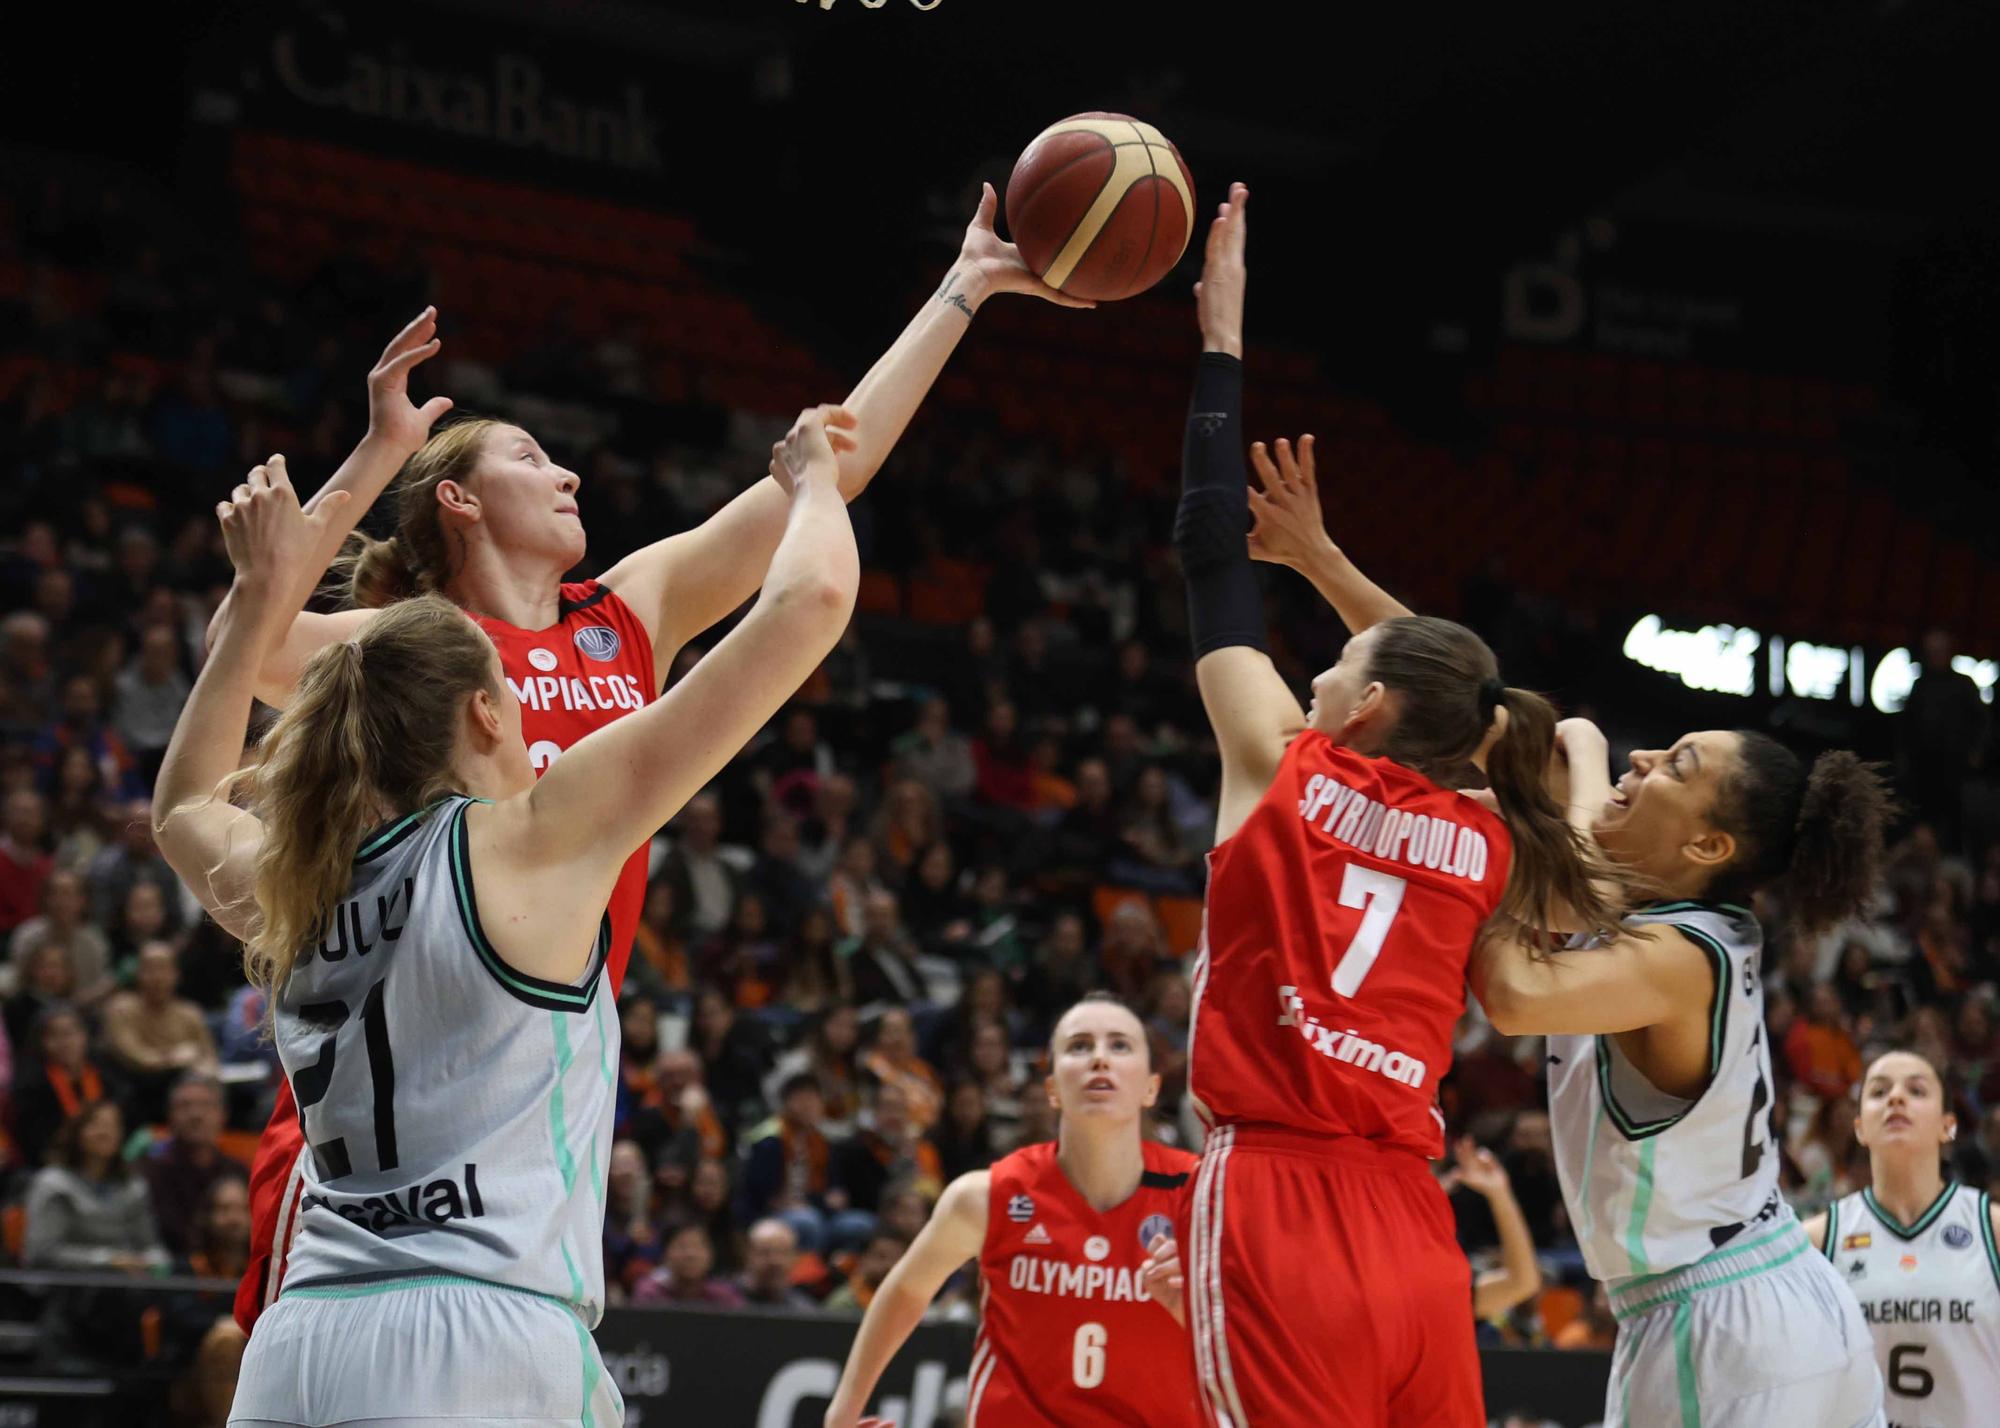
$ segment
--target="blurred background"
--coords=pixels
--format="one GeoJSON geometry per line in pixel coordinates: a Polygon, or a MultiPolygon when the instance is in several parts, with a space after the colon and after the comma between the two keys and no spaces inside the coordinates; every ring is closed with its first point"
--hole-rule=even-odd
{"type": "MultiPolygon", "coordinates": [[[[1871,917],[1766,957],[1787,1191],[1803,1215],[1858,1186],[1850,1090],[1871,1047],[1914,1043],[1948,1072],[1968,1182],[2000,1176],[2000,790],[1991,753],[2000,643],[2000,202],[1993,166],[1967,161],[2000,16],[1928,0],[1503,9],[1007,4],[985,0],[433,1],[393,6],[193,2],[128,15],[48,11],[0,55],[0,967],[4,1220],[0,1392],[52,1423],[48,1382],[146,1383],[154,1421],[211,1422],[198,1358],[248,1234],[238,1181],[269,1106],[272,1066],[236,956],[148,844],[143,803],[228,578],[211,506],[273,450],[312,489],[363,433],[367,368],[409,315],[436,302],[445,346],[415,387],[526,425],[582,482],[590,572],[708,515],[748,483],[799,406],[842,397],[944,275],[978,195],[1047,123],[1092,108],[1146,117],[1178,143],[1209,206],[1238,178],[1252,185],[1247,433],[1318,437],[1330,528],[1352,557],[1408,603],[1480,629],[1510,677],[1604,723],[1618,758],[1693,728],[1747,726],[1888,761],[1908,809],[1871,917]],[[80,1210],[64,1175],[112,1188],[80,1210]]],[[[1174,1139],[1216,760],[1193,688],[1170,527],[1191,366],[1197,249],[1153,294],[1080,314],[1013,297],[991,301],[855,516],[867,575],[851,634],[791,709],[655,842],[651,899],[629,987],[609,1263],[622,1299],[825,1314],[864,1304],[948,1177],[1051,1130],[1035,1086],[1049,1016],[1083,987],[1116,986],[1144,1008],[1170,1088],[1156,1133],[1174,1139]],[[794,1131],[826,1139],[824,1183],[773,1185],[770,1142],[794,1131]]],[[[1496,1346],[1606,1346],[1554,1184],[1536,1044],[1496,1038],[1473,1011],[1443,1098],[1454,1129],[1494,1148],[1533,1229],[1544,1287],[1481,1331],[1496,1346]]],[[[1297,687],[1336,658],[1344,632],[1301,579],[1266,570],[1275,653],[1297,687]]],[[[1485,1194],[1455,1189],[1468,1254],[1495,1254],[1485,1194]]],[[[617,1361],[638,1403],[649,1371],[639,1350],[617,1361]]],[[[960,1285],[938,1312],[962,1328],[973,1301],[960,1285]]]]}

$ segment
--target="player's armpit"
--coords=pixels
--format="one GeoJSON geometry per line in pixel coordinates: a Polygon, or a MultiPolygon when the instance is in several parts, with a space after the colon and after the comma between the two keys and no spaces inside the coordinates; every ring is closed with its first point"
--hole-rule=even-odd
{"type": "Polygon", "coordinates": [[[1232,835],[1268,788],[1291,741],[1305,726],[1304,712],[1290,689],[1278,674],[1268,654],[1248,646],[1236,645],[1213,650],[1196,661],[1197,681],[1222,759],[1222,788],[1216,837],[1218,843],[1232,835]]]}
{"type": "Polygon", "coordinates": [[[1828,1226],[1828,1215],[1823,1212],[1805,1221],[1802,1227],[1811,1243],[1816,1250],[1824,1251],[1828,1226]]]}
{"type": "Polygon", "coordinates": [[[1710,957],[1670,926],[1626,929],[1617,939],[1597,948],[1550,952],[1540,951],[1515,932],[1495,930],[1475,948],[1468,972],[1472,988],[1494,1027],[1505,1035],[1618,1033],[1660,1025],[1691,1006],[1705,1007],[1712,992],[1713,968],[1710,957]]]}

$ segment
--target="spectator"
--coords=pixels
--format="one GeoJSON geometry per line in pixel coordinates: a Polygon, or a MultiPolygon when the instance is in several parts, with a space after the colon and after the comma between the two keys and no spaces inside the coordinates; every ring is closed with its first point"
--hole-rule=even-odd
{"type": "Polygon", "coordinates": [[[773,929],[781,936],[792,936],[819,894],[800,867],[800,821],[790,813],[775,810],[766,815],[758,855],[744,881],[744,888],[764,901],[773,929]]]}
{"type": "Polygon", "coordinates": [[[1165,936],[1149,904],[1143,897],[1131,896],[1117,903],[1108,922],[1099,955],[1106,983],[1128,1001],[1137,1002],[1158,972],[1174,969],[1176,963],[1166,947],[1165,936]]]}
{"type": "Polygon", "coordinates": [[[988,711],[982,736],[972,744],[977,774],[977,792],[984,802],[999,809],[1024,814],[1033,808],[1035,795],[1033,765],[1020,736],[1017,711],[1014,705],[1005,701],[993,704],[988,711]]]}
{"type": "Polygon", "coordinates": [[[683,935],[695,941],[716,937],[727,928],[738,894],[739,873],[722,854],[721,842],[722,820],[719,801],[713,793],[704,792],[691,799],[675,823],[679,837],[659,874],[673,889],[673,901],[683,935]]]}
{"type": "Polygon", "coordinates": [[[1808,998],[1805,1015],[1794,1022],[1785,1042],[1786,1057],[1798,1087],[1825,1100],[1844,1097],[1861,1075],[1861,1055],[1847,1032],[1838,996],[1830,984],[1815,984],[1808,998]]]}
{"type": "Polygon", "coordinates": [[[744,1011],[771,1008],[767,1021],[789,1014],[791,1008],[773,1005],[779,990],[779,965],[782,949],[772,935],[764,903],[753,893],[745,892],[739,898],[730,927],[713,952],[709,975],[731,991],[735,1004],[744,1011]]]}
{"type": "Polygon", "coordinates": [[[1601,1283],[1594,1283],[1583,1311],[1557,1332],[1552,1345],[1557,1350],[1609,1352],[1615,1343],[1617,1326],[1609,1301],[1607,1287],[1601,1283]]]}
{"type": "Polygon", "coordinates": [[[962,1080],[954,1083],[947,1096],[945,1115],[935,1137],[940,1163],[940,1178],[947,1183],[970,1171],[987,1169],[998,1156],[999,1140],[987,1112],[986,1094],[976,1080],[962,1080]]]}
{"type": "Polygon", "coordinates": [[[77,981],[72,956],[67,943],[52,938],[43,940],[26,962],[19,989],[5,1003],[4,1020],[10,1038],[17,1042],[26,1042],[37,1020],[51,1008],[77,1005],[77,981]]]}
{"type": "Polygon", "coordinates": [[[898,900],[893,893],[879,889],[868,895],[862,932],[835,949],[849,967],[856,999],[863,1007],[885,1004],[901,1007],[927,1000],[926,982],[916,963],[919,951],[902,927],[898,900]]]}
{"type": "Polygon", "coordinates": [[[1149,765],[1141,772],[1119,831],[1124,853],[1112,866],[1114,879],[1157,893],[1187,893],[1197,890],[1191,871],[1206,851],[1193,845],[1174,819],[1167,776],[1159,765],[1149,765]]]}
{"type": "Polygon", "coordinates": [[[0,819],[0,934],[8,935],[35,915],[42,902],[43,887],[54,870],[54,861],[46,846],[46,813],[43,798],[33,790],[17,790],[8,794],[4,803],[4,819],[0,819]]]}
{"type": "Polygon", "coordinates": [[[84,869],[114,836],[101,771],[89,751],[78,746],[63,750],[58,761],[55,785],[47,812],[54,864],[58,871],[84,869]]]}
{"type": "Polygon", "coordinates": [[[701,1058],[694,1052],[685,1048],[659,1053],[640,1083],[642,1088],[623,1131],[636,1141],[669,1188],[680,1188],[702,1160],[722,1157],[729,1147],[729,1135],[711,1100],[703,1080],[701,1058]]]}
{"type": "Polygon", "coordinates": [[[685,1196],[679,1198],[667,1217],[669,1231],[682,1224],[698,1224],[707,1232],[718,1272],[734,1272],[740,1261],[734,1191],[729,1163],[719,1159],[705,1159],[696,1165],[689,1180],[685,1196]]]}
{"type": "Polygon", "coordinates": [[[933,954],[958,955],[966,951],[974,930],[973,915],[974,909],[961,888],[955,859],[949,843],[938,841],[926,848],[918,858],[914,876],[907,880],[901,899],[905,924],[916,945],[933,954]]]}
{"type": "Polygon", "coordinates": [[[178,641],[173,629],[154,625],[141,634],[138,655],[118,677],[116,687],[116,727],[123,740],[139,758],[145,777],[154,775],[191,688],[180,668],[178,641]]]}
{"type": "Polygon", "coordinates": [[[890,1271],[908,1249],[908,1241],[888,1231],[879,1231],[869,1239],[849,1279],[829,1296],[825,1306],[830,1311],[859,1314],[865,1312],[890,1271]]]}
{"type": "Polygon", "coordinates": [[[828,880],[851,842],[858,834],[853,821],[858,798],[853,780],[842,774],[836,774],[822,781],[814,796],[812,814],[800,828],[796,865],[811,884],[823,884],[828,880]]]}
{"type": "Polygon", "coordinates": [[[165,895],[158,886],[148,881],[137,881],[130,887],[111,927],[111,956],[114,970],[121,979],[129,982],[136,973],[139,956],[148,944],[167,939],[168,911],[165,895]]]}
{"type": "Polygon", "coordinates": [[[785,1001],[796,1011],[810,1015],[822,1014],[835,1008],[854,1006],[852,971],[846,959],[837,952],[841,939],[831,911],[823,906],[810,908],[803,916],[790,948],[785,979],[785,1001]]]}
{"type": "Polygon", "coordinates": [[[755,1310],[811,1312],[818,1309],[819,1304],[793,1281],[800,1257],[799,1241],[793,1228],[780,1218],[765,1218],[752,1225],[746,1238],[745,1268],[735,1281],[742,1307],[755,1310]]]}
{"type": "Polygon", "coordinates": [[[67,948],[78,1001],[95,1002],[111,991],[111,947],[103,933],[87,921],[87,889],[81,876],[74,871],[58,870],[51,873],[43,888],[42,913],[17,927],[9,942],[9,957],[15,985],[21,985],[24,968],[36,950],[46,942],[55,941],[67,948]]]}
{"type": "Polygon", "coordinates": [[[855,836],[842,851],[838,865],[827,881],[827,900],[837,925],[846,937],[860,937],[865,931],[868,899],[887,890],[877,874],[879,858],[874,843],[867,838],[855,836]]]}
{"type": "Polygon", "coordinates": [[[942,1162],[934,1145],[924,1137],[912,1118],[906,1093],[898,1082],[883,1082],[877,1089],[872,1109],[856,1135],[834,1147],[832,1172],[833,1184],[856,1210],[878,1211],[885,1186],[906,1179],[935,1193],[942,1188],[942,1162]]]}
{"type": "Polygon", "coordinates": [[[683,1006],[692,984],[691,966],[677,916],[674,888],[670,883],[656,880],[649,885],[639,925],[635,928],[634,956],[627,975],[656,990],[661,997],[683,1006]]]}
{"type": "Polygon", "coordinates": [[[823,1106],[819,1127],[829,1138],[848,1134],[859,1107],[859,1072],[857,1064],[860,1019],[851,1004],[831,1007],[814,1018],[802,1044],[781,1056],[764,1086],[765,1099],[772,1104],[780,1103],[782,1086],[801,1073],[810,1077],[818,1088],[823,1106]]]}
{"type": "Polygon", "coordinates": [[[640,1280],[632,1295],[633,1304],[672,1307],[741,1308],[742,1298],[734,1286],[714,1276],[715,1251],[707,1231],[698,1225],[685,1225],[673,1232],[667,1243],[663,1264],[640,1280]]]}
{"type": "Polygon", "coordinates": [[[984,1094],[985,1111],[1002,1139],[1008,1137],[1021,1118],[1023,1098],[1030,1086],[1022,1069],[1017,1066],[1004,1025],[996,1019],[982,1018],[974,1027],[964,1051],[963,1077],[978,1083],[984,1094]]]}
{"type": "Polygon", "coordinates": [[[227,1179],[248,1181],[248,1168],[221,1152],[218,1141],[225,1126],[223,1086],[211,1075],[188,1071],[177,1080],[167,1103],[169,1138],[155,1143],[141,1165],[163,1244],[172,1253],[182,1257],[197,1250],[203,1210],[217,1181],[227,1179]]]}
{"type": "Polygon", "coordinates": [[[1898,774],[1915,813],[1937,829],[1941,843],[1955,847],[1959,842],[1964,782],[1978,763],[1986,733],[1987,716],[1975,681],[1951,667],[1955,644],[1948,633],[1934,629],[1924,637],[1918,676],[1897,719],[1898,774]]]}
{"type": "Polygon", "coordinates": [[[43,616],[30,610],[17,610],[0,623],[0,734],[24,738],[45,721],[55,704],[55,675],[49,655],[49,624],[43,616]]]}
{"type": "Polygon", "coordinates": [[[632,1140],[619,1140],[612,1146],[607,1174],[604,1236],[604,1264],[607,1292],[613,1303],[624,1303],[642,1279],[658,1266],[664,1249],[662,1229],[652,1210],[652,1186],[644,1150],[632,1140]]]}
{"type": "Polygon", "coordinates": [[[248,1340],[233,1318],[233,1288],[247,1269],[251,1225],[247,1182],[225,1177],[214,1182],[198,1211],[198,1230],[188,1238],[195,1247],[174,1265],[176,1273],[226,1282],[230,1289],[176,1291],[159,1302],[161,1358],[165,1363],[189,1365],[186,1372],[174,1383],[169,1394],[170,1411],[177,1422],[225,1423],[233,1400],[240,1361],[248,1340]]]}
{"type": "Polygon", "coordinates": [[[1062,912],[1056,917],[1031,966],[1025,970],[1018,999],[1038,1025],[1050,1026],[1061,1013],[1099,985],[1099,977],[1091,963],[1083,918],[1074,912],[1062,912]]]}
{"type": "MultiPolygon", "coordinates": [[[[1445,1178],[1447,1191],[1461,1188],[1479,1197],[1500,1251],[1501,1265],[1479,1271],[1474,1278],[1473,1307],[1476,1318],[1491,1321],[1504,1315],[1515,1306],[1530,1300],[1539,1292],[1542,1280],[1531,1232],[1514,1196],[1505,1168],[1490,1151],[1476,1145],[1468,1138],[1460,1138],[1453,1147],[1455,1165],[1445,1178]]],[[[1462,1206],[1463,1197],[1454,1195],[1454,1201],[1462,1206]]]]}
{"type": "Polygon", "coordinates": [[[111,926],[125,907],[132,887],[138,883],[150,883],[160,890],[169,932],[179,928],[174,906],[180,890],[180,881],[153,842],[150,800],[136,799],[123,806],[117,826],[117,838],[92,859],[86,874],[91,896],[91,918],[99,927],[111,926]]]}
{"type": "Polygon", "coordinates": [[[950,705],[944,698],[930,697],[921,702],[915,727],[900,736],[891,744],[891,756],[897,777],[916,781],[941,803],[963,798],[971,793],[977,781],[977,768],[969,740],[950,729],[950,705]]]}
{"type": "Polygon", "coordinates": [[[50,1164],[35,1175],[28,1192],[23,1264],[31,1268],[113,1270],[133,1274],[165,1269],[170,1262],[156,1235],[145,1183],[119,1155],[124,1136],[124,1119],[115,1102],[99,1101],[86,1105],[65,1122],[50,1149],[50,1164]]]}
{"type": "Polygon", "coordinates": [[[918,1052],[913,1020],[907,1010],[894,1008],[884,1011],[877,1021],[873,1043],[861,1059],[862,1069],[880,1085],[895,1085],[901,1093],[900,1106],[920,1134],[935,1123],[942,1110],[942,1083],[936,1071],[918,1052]]]}
{"type": "Polygon", "coordinates": [[[762,1113],[759,1087],[771,1061],[768,1037],[757,1023],[739,1016],[730,998],[717,987],[705,985],[697,997],[691,1043],[705,1067],[708,1093],[724,1131],[733,1134],[738,1126],[762,1113]]]}
{"type": "Polygon", "coordinates": [[[64,682],[60,717],[45,726],[35,740],[35,757],[46,786],[53,789],[57,765],[64,750],[77,747],[86,750],[97,763],[106,789],[115,797],[133,799],[145,791],[138,761],[113,727],[102,718],[102,696],[95,678],[79,673],[64,682]]]}
{"type": "Polygon", "coordinates": [[[908,882],[923,851],[937,842],[943,833],[936,801],[923,783],[904,778],[891,786],[874,823],[873,837],[877,853],[876,867],[891,885],[901,887],[908,882]]]}
{"type": "Polygon", "coordinates": [[[777,1217],[791,1226],[803,1248],[818,1253],[849,1246],[873,1225],[872,1214],[856,1213],[848,1196],[833,1182],[831,1142],[821,1129],[824,1106],[816,1080],[809,1072],[798,1072],[780,1086],[778,1115],[751,1135],[738,1202],[738,1215],[746,1221],[777,1217]]]}
{"type": "Polygon", "coordinates": [[[767,800],[787,809],[809,807],[813,795],[821,783],[837,771],[832,747],[821,739],[817,720],[811,709],[795,706],[785,716],[781,735],[764,744],[748,761],[759,778],[767,800]]]}
{"type": "Polygon", "coordinates": [[[618,1008],[621,1030],[619,1047],[620,1076],[614,1112],[614,1133],[621,1137],[629,1134],[633,1116],[641,1105],[658,1105],[659,1089],[655,1076],[655,1064],[659,1056],[657,1006],[645,992],[627,989],[619,999],[618,1008]]]}
{"type": "Polygon", "coordinates": [[[1793,1155],[1802,1182],[1790,1198],[1795,1212],[1803,1219],[1819,1213],[1835,1201],[1857,1190],[1867,1183],[1867,1161],[1853,1135],[1857,1109],[1851,1096],[1835,1096],[1820,1103],[1805,1137],[1793,1155]]]}
{"type": "Polygon", "coordinates": [[[133,1108],[142,1120],[157,1120],[164,1110],[168,1087],[183,1071],[196,1070],[214,1076],[219,1070],[219,1057],[205,1018],[198,1006],[176,995],[179,976],[178,955],[170,943],[154,941],[140,952],[133,991],[117,993],[107,1001],[102,1019],[106,1055],[132,1082],[133,1108]]]}
{"type": "Polygon", "coordinates": [[[41,1165],[61,1127],[89,1107],[103,1101],[116,1101],[122,1088],[113,1074],[99,1068],[90,1058],[88,1034],[81,1014],[64,1003],[44,1009],[26,1038],[15,1041],[26,1055],[15,1076],[14,1111],[17,1144],[23,1162],[32,1168],[41,1165]]]}
{"type": "Polygon", "coordinates": [[[1085,758],[1076,768],[1077,800],[1056,825],[1054,849],[1057,862],[1075,873],[1078,884],[1094,885],[1106,879],[1112,862],[1121,855],[1125,847],[1124,831],[1114,804],[1110,776],[1102,758],[1085,758]]]}

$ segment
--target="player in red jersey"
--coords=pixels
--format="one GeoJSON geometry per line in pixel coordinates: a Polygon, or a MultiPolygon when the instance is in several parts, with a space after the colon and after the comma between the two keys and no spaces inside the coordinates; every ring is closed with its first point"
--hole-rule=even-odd
{"type": "Polygon", "coordinates": [[[1190,1092],[1210,1129],[1184,1233],[1190,1323],[1208,1422],[1233,1428],[1318,1424],[1471,1427],[1485,1422],[1469,1304],[1472,1284],[1445,1199],[1426,1164],[1443,1150],[1435,1087],[1447,1070],[1472,947],[1496,914],[1543,926],[1540,911],[1558,901],[1596,923],[1607,918],[1588,855],[1544,785],[1555,720],[1545,700],[1501,684],[1492,652],[1470,631],[1442,619],[1390,619],[1351,639],[1303,711],[1264,650],[1262,604],[1246,541],[1247,477],[1239,435],[1246,190],[1237,185],[1212,227],[1197,297],[1204,345],[1185,441],[1185,487],[1174,535],[1187,578],[1198,682],[1224,762],[1190,1043],[1190,1092]],[[1468,765],[1482,770],[1498,800],[1499,815],[1453,790],[1468,765]]]}
{"type": "Polygon", "coordinates": [[[974,1256],[981,1269],[982,1322],[967,1383],[966,1428],[1062,1428],[1083,1422],[1159,1428],[1196,1424],[1195,1384],[1182,1321],[1180,1267],[1171,1236],[1197,1160],[1192,1154],[1140,1138],[1140,1118],[1160,1092],[1143,1027],[1129,1008],[1107,994],[1093,994],[1063,1014],[1052,1038],[1047,1094],[1061,1113],[1058,1141],[1028,1146],[948,1186],[932,1218],[870,1303],[825,1420],[826,1428],[886,1428],[885,1420],[862,1416],[881,1374],[948,1278],[974,1256]]]}
{"type": "MultiPolygon", "coordinates": [[[[785,528],[791,504],[775,478],[757,482],[701,525],[633,552],[597,580],[566,585],[561,577],[586,554],[576,475],[555,463],[529,433],[506,422],[466,422],[431,433],[452,402],[440,396],[416,407],[406,394],[409,372],[440,350],[435,309],[427,309],[391,342],[369,377],[370,428],[356,450],[307,506],[312,511],[329,491],[348,491],[352,498],[326,525],[326,546],[299,577],[317,583],[366,509],[396,480],[397,533],[387,542],[365,541],[348,563],[356,608],[329,614],[304,612],[260,675],[257,696],[281,707],[308,658],[327,643],[352,637],[383,603],[422,591],[441,590],[475,615],[499,648],[504,672],[522,701],[523,731],[538,771],[585,734],[655,699],[680,647],[754,596],[785,528]]],[[[987,185],[948,278],[846,399],[854,428],[830,427],[844,497],[851,502],[880,468],[987,296],[1023,291],[1069,307],[1093,307],[1045,286],[992,228],[996,197],[987,185]]],[[[302,1137],[289,1088],[282,1085],[251,1172],[252,1259],[238,1294],[235,1317],[246,1332],[278,1291],[296,1198],[302,1137]]],[[[621,986],[645,893],[646,849],[641,845],[628,862],[610,902],[612,987],[621,986]]]]}

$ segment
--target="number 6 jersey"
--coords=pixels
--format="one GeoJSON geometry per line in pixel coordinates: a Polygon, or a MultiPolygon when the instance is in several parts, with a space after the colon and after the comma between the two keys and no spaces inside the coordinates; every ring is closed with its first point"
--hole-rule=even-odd
{"type": "Polygon", "coordinates": [[[1328,1136],[1357,1136],[1434,1158],[1441,1153],[1443,1128],[1436,1106],[1437,1086],[1450,1066],[1452,1032],[1465,1004],[1465,973],[1475,938],[1500,901],[1510,871],[1511,840],[1503,822],[1480,804],[1388,759],[1364,757],[1309,729],[1291,742],[1267,792],[1233,836],[1214,848],[1195,980],[1189,1087],[1209,1124],[1261,1123],[1328,1136]]]}
{"type": "Polygon", "coordinates": [[[355,856],[352,882],[319,942],[305,949],[275,999],[275,1043],[300,1110],[309,1151],[284,1288],[381,1283],[446,1274],[532,1291],[565,1301],[594,1326],[603,1302],[601,1231],[619,1041],[605,970],[609,925],[601,922],[586,974],[573,984],[534,979],[502,963],[480,927],[464,822],[472,799],[452,796],[369,835],[355,856]]]}
{"type": "MultiPolygon", "coordinates": [[[[1671,926],[1707,954],[1713,970],[1709,1083],[1692,1101],[1656,1090],[1625,1058],[1611,1035],[1560,1035],[1547,1038],[1551,1132],[1561,1186],[1585,1262],[1593,1277],[1610,1283],[1690,1265],[1729,1243],[1753,1224],[1769,1230],[1793,1217],[1778,1191],[1779,1162],[1770,1129],[1772,1085],[1759,966],[1763,934],[1753,914],[1734,905],[1682,901],[1637,908],[1623,919],[1626,927],[1671,926]]],[[[1587,947],[1563,955],[1587,958],[1587,947]]]]}

